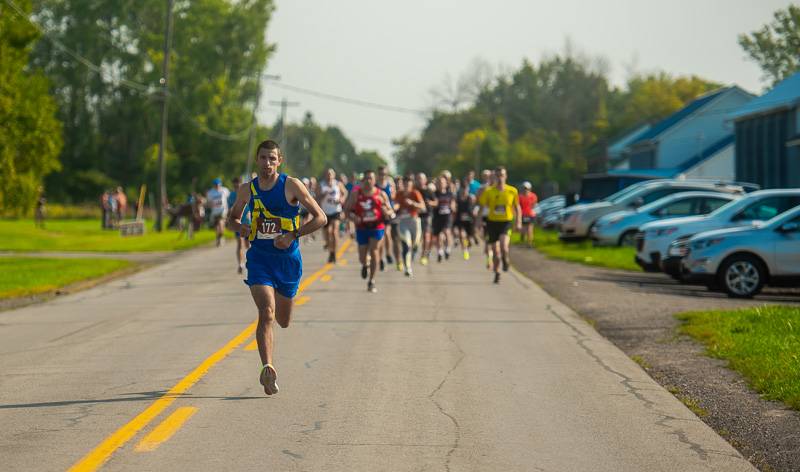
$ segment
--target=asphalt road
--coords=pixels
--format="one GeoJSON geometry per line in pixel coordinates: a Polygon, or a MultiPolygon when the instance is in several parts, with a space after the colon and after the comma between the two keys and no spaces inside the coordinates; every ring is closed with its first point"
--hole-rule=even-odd
{"type": "Polygon", "coordinates": [[[393,270],[380,275],[377,294],[367,294],[351,247],[337,266],[323,265],[324,253],[315,244],[304,247],[306,278],[291,327],[276,333],[276,362],[281,393],[267,398],[258,382],[259,360],[251,346],[254,309],[245,285],[233,270],[232,246],[189,252],[153,269],[48,303],[0,313],[0,454],[3,470],[103,470],[452,471],[636,471],[755,470],[736,451],[637,366],[566,307],[513,271],[496,287],[478,257],[418,268],[412,280],[393,270]]]}

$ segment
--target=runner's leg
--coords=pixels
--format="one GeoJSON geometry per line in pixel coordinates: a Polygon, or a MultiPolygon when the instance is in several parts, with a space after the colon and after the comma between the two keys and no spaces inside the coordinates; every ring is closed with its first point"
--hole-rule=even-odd
{"type": "Polygon", "coordinates": [[[378,240],[370,237],[368,245],[368,251],[370,256],[369,275],[369,282],[374,282],[375,274],[377,272],[378,266],[379,255],[382,244],[381,245],[382,240],[378,240]]]}
{"type": "Polygon", "coordinates": [[[276,304],[274,288],[266,285],[251,285],[250,290],[258,311],[258,321],[255,335],[262,364],[272,364],[274,340],[273,339],[273,324],[275,320],[275,306],[276,304]]]}
{"type": "Polygon", "coordinates": [[[288,328],[291,319],[293,304],[292,299],[284,296],[277,292],[275,292],[275,304],[276,308],[275,313],[275,317],[278,324],[281,328],[288,328]]]}

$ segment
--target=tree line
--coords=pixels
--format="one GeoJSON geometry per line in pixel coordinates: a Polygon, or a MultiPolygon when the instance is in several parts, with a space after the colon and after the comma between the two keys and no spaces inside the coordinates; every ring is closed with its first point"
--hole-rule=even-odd
{"type": "MultiPolygon", "coordinates": [[[[154,190],[157,183],[163,49],[167,1],[159,0],[0,0],[0,182],[0,214],[28,213],[43,185],[50,199],[64,203],[94,201],[104,189],[121,184],[132,197],[143,182],[154,190]]],[[[396,159],[399,169],[435,171],[447,168],[457,172],[506,164],[513,177],[537,183],[556,182],[564,189],[576,183],[585,172],[606,170],[605,149],[608,142],[639,122],[654,121],[681,107],[686,102],[718,85],[697,77],[675,77],[663,72],[633,76],[622,89],[610,86],[603,63],[568,50],[536,63],[525,61],[510,73],[494,74],[480,67],[436,93],[441,103],[431,112],[421,136],[398,139],[396,159]]],[[[170,114],[166,155],[168,194],[173,201],[215,177],[241,174],[245,170],[254,107],[259,95],[260,78],[276,45],[266,43],[266,31],[274,9],[274,0],[175,0],[169,90],[170,114]]],[[[274,131],[285,135],[289,170],[302,175],[319,175],[326,166],[349,172],[386,163],[378,153],[358,150],[337,126],[320,126],[309,113],[301,123],[258,126],[256,134],[260,138],[274,131]]],[[[738,39],[744,51],[764,70],[765,80],[773,83],[798,70],[800,39],[800,7],[792,5],[775,13],[774,21],[738,39]]]]}

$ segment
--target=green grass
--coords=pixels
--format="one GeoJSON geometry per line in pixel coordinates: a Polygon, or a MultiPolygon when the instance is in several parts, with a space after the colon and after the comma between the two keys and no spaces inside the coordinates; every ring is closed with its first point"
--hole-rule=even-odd
{"type": "Polygon", "coordinates": [[[204,229],[195,233],[193,240],[186,240],[185,235],[174,231],[166,231],[158,234],[152,230],[152,225],[147,224],[144,236],[121,237],[118,231],[101,229],[99,220],[47,220],[45,230],[36,228],[32,220],[20,219],[22,220],[0,220],[0,251],[78,251],[111,252],[167,251],[186,249],[214,241],[214,231],[204,229]]]}
{"type": "Polygon", "coordinates": [[[780,306],[766,306],[730,311],[703,311],[682,313],[675,316],[684,322],[679,330],[705,344],[709,356],[728,360],[731,368],[741,373],[755,390],[768,399],[782,401],[794,409],[800,410],[800,307],[780,306]]]}
{"type": "Polygon", "coordinates": [[[125,260],[93,258],[81,259],[66,259],[19,257],[0,257],[0,299],[4,299],[32,295],[40,293],[49,292],[76,282],[100,277],[132,266],[131,262],[125,260]]]}
{"type": "MultiPolygon", "coordinates": [[[[550,257],[595,266],[633,271],[641,271],[640,267],[634,261],[636,250],[631,247],[594,247],[591,241],[568,243],[560,242],[557,231],[536,228],[534,238],[534,246],[537,250],[550,257]]],[[[512,237],[512,243],[521,244],[519,235],[515,233],[512,237]]]]}

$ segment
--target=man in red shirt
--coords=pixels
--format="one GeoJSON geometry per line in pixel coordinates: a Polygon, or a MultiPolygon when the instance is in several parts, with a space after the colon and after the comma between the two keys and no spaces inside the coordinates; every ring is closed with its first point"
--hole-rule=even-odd
{"type": "Polygon", "coordinates": [[[533,243],[535,213],[534,208],[538,202],[538,197],[532,190],[532,186],[530,182],[524,181],[521,187],[522,189],[519,195],[519,200],[521,209],[522,221],[521,239],[529,244],[533,243]]]}

